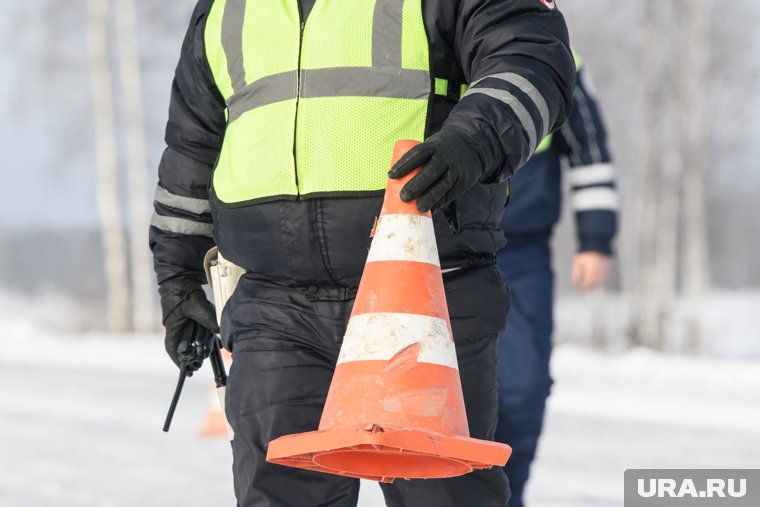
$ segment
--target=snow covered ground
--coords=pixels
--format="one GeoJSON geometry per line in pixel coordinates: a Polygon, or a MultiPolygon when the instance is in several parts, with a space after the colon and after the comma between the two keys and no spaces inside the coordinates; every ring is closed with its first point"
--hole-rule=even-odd
{"type": "MultiPolygon", "coordinates": [[[[188,381],[170,434],[160,431],[175,382],[175,371],[165,359],[160,336],[60,335],[5,319],[9,324],[0,341],[0,505],[6,507],[114,507],[233,506],[230,450],[224,439],[203,439],[198,437],[209,399],[210,381],[209,371],[188,381]]],[[[553,366],[556,382],[546,428],[529,493],[531,507],[622,506],[623,471],[627,468],[723,467],[729,468],[760,467],[760,362],[729,360],[693,360],[637,351],[605,357],[568,344],[558,347],[553,366]]],[[[360,506],[375,507],[384,505],[377,486],[368,482],[363,488],[360,506]]]]}
{"type": "MultiPolygon", "coordinates": [[[[760,290],[714,290],[706,294],[702,309],[702,349],[705,356],[726,359],[749,359],[760,360],[760,322],[757,317],[760,306],[760,290]]],[[[578,295],[574,292],[560,294],[555,309],[556,330],[555,341],[588,344],[596,326],[606,337],[611,337],[606,343],[608,350],[621,351],[626,347],[623,343],[628,319],[627,311],[628,303],[619,293],[595,291],[585,296],[578,295]]],[[[664,345],[667,352],[678,353],[683,349],[684,333],[685,305],[678,301],[673,310],[669,338],[664,345]]]]}

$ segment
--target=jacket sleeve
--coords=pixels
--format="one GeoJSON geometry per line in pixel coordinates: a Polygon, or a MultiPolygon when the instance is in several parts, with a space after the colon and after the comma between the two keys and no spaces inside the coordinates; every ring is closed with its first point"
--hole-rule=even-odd
{"type": "Polygon", "coordinates": [[[444,126],[452,127],[468,135],[480,148],[485,168],[481,182],[488,183],[502,181],[512,175],[531,156],[542,139],[563,123],[570,108],[575,77],[575,67],[569,46],[567,28],[562,13],[540,0],[460,0],[458,25],[454,43],[454,50],[470,88],[452,111],[444,126]]]}
{"type": "Polygon", "coordinates": [[[608,146],[605,126],[586,70],[580,68],[573,96],[573,106],[568,120],[553,138],[553,147],[562,155],[567,157],[569,169],[568,173],[572,194],[571,199],[575,214],[579,247],[579,251],[594,251],[609,254],[613,253],[611,243],[617,231],[619,202],[616,186],[616,176],[608,146]]]}
{"type": "Polygon", "coordinates": [[[226,126],[225,103],[215,84],[206,59],[203,36],[206,16],[211,5],[211,0],[201,0],[195,10],[183,44],[171,91],[169,114],[165,137],[167,146],[159,166],[159,180],[154,199],[154,213],[150,225],[149,239],[154,258],[154,266],[159,283],[178,275],[188,275],[205,280],[202,263],[206,251],[213,246],[213,226],[209,202],[209,186],[212,169],[221,147],[226,126]]]}

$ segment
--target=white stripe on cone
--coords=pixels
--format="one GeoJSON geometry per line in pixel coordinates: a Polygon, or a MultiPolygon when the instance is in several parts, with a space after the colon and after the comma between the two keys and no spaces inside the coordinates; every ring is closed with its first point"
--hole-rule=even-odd
{"type": "Polygon", "coordinates": [[[431,264],[440,266],[432,219],[426,216],[406,214],[392,214],[381,216],[376,227],[367,262],[388,261],[412,261],[431,264]]]}
{"type": "Polygon", "coordinates": [[[349,322],[337,364],[354,361],[369,360],[389,360],[405,348],[416,343],[421,343],[421,350],[417,361],[458,369],[455,347],[447,323],[444,319],[422,315],[398,313],[370,313],[352,316],[349,322]]]}

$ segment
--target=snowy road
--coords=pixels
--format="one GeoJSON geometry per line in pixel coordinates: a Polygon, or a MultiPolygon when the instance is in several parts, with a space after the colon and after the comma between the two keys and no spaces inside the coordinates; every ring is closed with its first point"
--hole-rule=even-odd
{"type": "MultiPolygon", "coordinates": [[[[164,359],[160,337],[125,338],[113,337],[67,338],[34,334],[20,343],[3,340],[0,356],[0,505],[6,507],[115,507],[232,506],[229,446],[223,439],[205,440],[197,437],[207,407],[210,385],[208,374],[188,381],[171,433],[163,434],[160,429],[176,378],[164,359]]],[[[607,359],[575,348],[559,347],[554,364],[556,383],[546,430],[529,495],[531,507],[622,506],[622,479],[625,468],[726,467],[760,467],[760,363],[681,360],[638,352],[607,359]]],[[[369,507],[383,506],[378,487],[367,482],[359,505],[369,507]]]]}

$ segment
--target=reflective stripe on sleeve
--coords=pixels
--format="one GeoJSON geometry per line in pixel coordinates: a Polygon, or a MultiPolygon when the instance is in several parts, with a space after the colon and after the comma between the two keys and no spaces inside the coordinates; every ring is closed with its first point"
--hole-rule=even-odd
{"type": "Polygon", "coordinates": [[[614,165],[607,163],[596,164],[571,168],[569,171],[569,179],[572,187],[576,187],[607,183],[612,183],[615,179],[614,165]]]}
{"type": "Polygon", "coordinates": [[[529,112],[518,98],[506,90],[491,88],[470,88],[464,97],[476,94],[484,94],[500,101],[509,107],[515,114],[528,134],[530,147],[529,153],[533,154],[537,148],[538,140],[544,138],[538,131],[532,118],[529,112]]]}
{"type": "Polygon", "coordinates": [[[619,209],[619,197],[617,193],[614,189],[607,187],[593,187],[578,190],[573,192],[573,203],[575,211],[603,210],[616,211],[619,209]]]}
{"type": "Polygon", "coordinates": [[[170,192],[158,184],[155,191],[154,201],[172,208],[193,213],[199,215],[211,212],[210,205],[208,200],[187,197],[174,194],[170,192]]]}
{"type": "Polygon", "coordinates": [[[209,237],[213,237],[213,224],[198,222],[181,218],[159,215],[154,212],[151,221],[151,225],[161,230],[173,233],[188,235],[193,235],[209,237]]]}
{"type": "Polygon", "coordinates": [[[582,120],[584,130],[586,131],[586,137],[592,162],[597,163],[601,163],[603,159],[601,150],[599,144],[599,134],[597,130],[587,96],[578,86],[574,91],[574,107],[577,107],[582,120]]]}
{"type": "Polygon", "coordinates": [[[486,79],[491,78],[502,80],[515,86],[521,91],[530,97],[535,107],[538,111],[542,121],[542,131],[538,133],[538,137],[542,139],[547,134],[550,127],[550,115],[548,106],[546,101],[542,94],[524,77],[514,73],[508,72],[490,75],[483,77],[472,83],[471,88],[486,79]]]}

